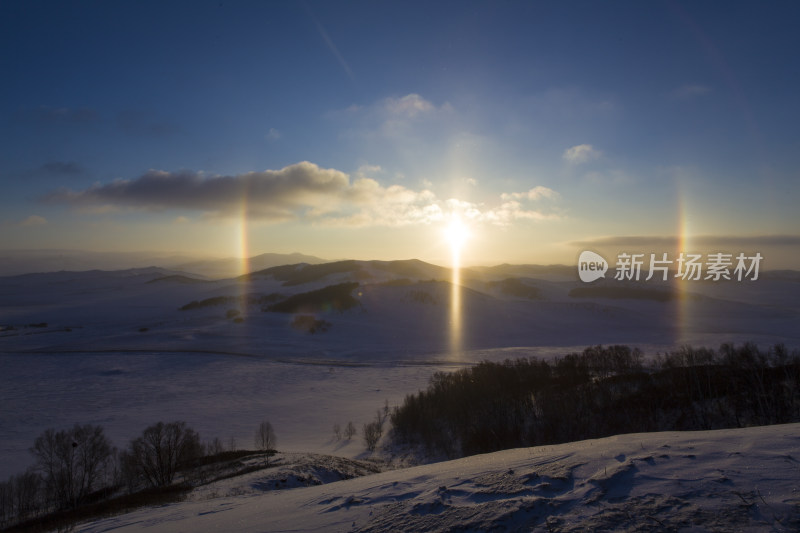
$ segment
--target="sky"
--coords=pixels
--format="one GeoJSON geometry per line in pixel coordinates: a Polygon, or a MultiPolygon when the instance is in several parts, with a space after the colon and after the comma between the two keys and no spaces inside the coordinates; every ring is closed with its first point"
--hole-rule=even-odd
{"type": "Polygon", "coordinates": [[[2,0],[0,14],[0,251],[48,249],[173,252],[221,257],[298,252],[330,259],[421,259],[445,265],[453,253],[446,229],[459,222],[467,233],[460,250],[464,264],[537,263],[574,264],[581,250],[665,252],[700,251],[763,253],[765,267],[800,269],[800,98],[800,5],[796,2],[234,2],[47,2],[2,0]]]}

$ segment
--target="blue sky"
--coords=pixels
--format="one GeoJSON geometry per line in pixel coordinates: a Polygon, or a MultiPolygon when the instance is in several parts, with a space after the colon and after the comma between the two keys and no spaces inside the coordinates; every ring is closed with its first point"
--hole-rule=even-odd
{"type": "Polygon", "coordinates": [[[800,34],[800,5],[792,2],[213,2],[3,2],[0,6],[0,179],[5,193],[0,198],[0,249],[154,250],[229,255],[298,251],[330,258],[419,258],[443,263],[449,256],[442,229],[458,217],[472,233],[463,250],[466,263],[571,263],[583,246],[626,246],[630,237],[679,238],[733,253],[765,248],[776,266],[800,268],[800,219],[796,207],[800,192],[800,34]]]}

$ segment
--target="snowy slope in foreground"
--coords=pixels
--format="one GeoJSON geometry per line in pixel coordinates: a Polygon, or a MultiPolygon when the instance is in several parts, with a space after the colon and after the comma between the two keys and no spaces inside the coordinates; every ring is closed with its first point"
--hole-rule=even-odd
{"type": "MultiPolygon", "coordinates": [[[[383,473],[313,487],[267,492],[262,494],[191,501],[143,510],[77,527],[77,531],[174,531],[386,531],[477,530],[592,531],[596,530],[797,531],[800,523],[800,424],[766,427],[702,432],[636,434],[551,446],[507,451],[383,473]]],[[[231,490],[244,480],[226,480],[231,490]]],[[[246,478],[251,489],[259,479],[246,478]]]]}

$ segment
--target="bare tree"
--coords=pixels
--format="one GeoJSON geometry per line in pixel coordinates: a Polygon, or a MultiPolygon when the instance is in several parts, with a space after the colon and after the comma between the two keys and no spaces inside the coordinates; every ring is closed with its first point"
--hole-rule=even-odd
{"type": "Polygon", "coordinates": [[[13,477],[6,482],[0,482],[0,527],[5,527],[14,515],[13,502],[13,477]]]}
{"type": "Polygon", "coordinates": [[[123,459],[138,475],[150,485],[156,487],[166,486],[172,483],[180,465],[200,455],[202,448],[198,434],[182,421],[167,423],[160,422],[150,426],[144,430],[141,436],[131,441],[128,451],[123,459]]]}
{"type": "Polygon", "coordinates": [[[342,432],[341,427],[339,423],[335,423],[333,427],[333,429],[334,435],[337,441],[341,440],[342,434],[342,432]]]}
{"type": "Polygon", "coordinates": [[[374,421],[363,425],[363,436],[366,447],[370,452],[374,451],[382,433],[382,430],[379,421],[374,421]]]}
{"type": "Polygon", "coordinates": [[[102,426],[82,425],[76,424],[72,429],[59,431],[48,429],[34,441],[34,445],[30,450],[36,459],[37,467],[42,474],[47,489],[60,507],[77,507],[96,486],[98,481],[102,478],[113,449],[111,444],[104,434],[102,426]]]}
{"type": "Polygon", "coordinates": [[[216,436],[214,439],[206,444],[206,455],[217,455],[225,451],[225,447],[222,441],[216,436]]]}
{"type": "Polygon", "coordinates": [[[261,422],[256,432],[254,441],[256,448],[264,452],[265,464],[269,464],[269,456],[274,454],[277,441],[274,430],[270,422],[265,420],[261,422]]]}
{"type": "Polygon", "coordinates": [[[357,432],[356,428],[352,421],[349,421],[345,429],[344,434],[347,439],[350,440],[357,432]]]}
{"type": "Polygon", "coordinates": [[[383,413],[388,413],[388,400],[385,405],[385,409],[378,409],[376,412],[375,421],[363,425],[363,437],[368,450],[371,452],[375,450],[377,444],[383,433],[383,426],[387,416],[383,413]]]}
{"type": "Polygon", "coordinates": [[[13,477],[13,491],[14,497],[13,501],[17,519],[23,519],[34,515],[38,512],[41,505],[40,497],[42,478],[33,469],[29,468],[26,472],[13,477]]]}

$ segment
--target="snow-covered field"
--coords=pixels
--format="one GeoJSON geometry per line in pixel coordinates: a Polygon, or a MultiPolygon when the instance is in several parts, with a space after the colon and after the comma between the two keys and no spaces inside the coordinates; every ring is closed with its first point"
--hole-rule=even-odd
{"type": "MultiPolygon", "coordinates": [[[[211,280],[195,274],[150,268],[116,271],[56,272],[0,278],[0,479],[22,471],[31,462],[28,450],[36,436],[49,427],[64,428],[77,422],[100,424],[119,448],[154,421],[186,420],[205,440],[234,438],[240,447],[251,447],[256,425],[266,418],[276,427],[279,451],[364,457],[363,443],[334,439],[332,425],[353,421],[359,429],[387,399],[394,406],[407,394],[424,388],[433,372],[448,371],[485,359],[497,360],[526,356],[554,357],[595,344],[630,344],[650,355],[688,343],[716,347],[722,342],[784,343],[791,348],[800,348],[800,276],[790,271],[748,283],[695,283],[681,289],[657,283],[632,286],[673,292],[683,296],[667,299],[576,298],[569,292],[583,285],[562,271],[529,266],[463,271],[459,313],[452,312],[453,290],[447,270],[416,261],[387,263],[357,262],[354,268],[289,286],[273,276],[211,280]],[[327,331],[313,334],[292,326],[293,314],[262,312],[260,304],[245,305],[231,297],[299,294],[346,281],[359,281],[356,307],[343,312],[319,309],[310,314],[330,324],[327,331]],[[224,304],[179,311],[188,302],[228,296],[224,304]],[[509,287],[536,289],[533,298],[495,283],[511,276],[517,281],[509,287]]],[[[623,437],[605,444],[579,443],[557,451],[531,450],[508,452],[415,470],[386,473],[341,485],[200,503],[160,510],[136,523],[161,530],[172,523],[167,516],[202,516],[196,527],[214,529],[235,514],[245,530],[330,527],[390,529],[392,515],[403,512],[410,529],[466,524],[478,529],[506,515],[510,524],[539,524],[524,521],[549,509],[566,525],[590,512],[599,525],[630,514],[657,529],[663,514],[709,513],[705,503],[682,504],[682,479],[692,473],[704,480],[719,465],[727,471],[717,484],[702,482],[708,496],[724,495],[736,516],[766,517],[787,512],[789,504],[752,491],[761,474],[741,458],[720,456],[729,445],[757,449],[766,466],[790,456],[781,474],[798,474],[797,425],[726,435],[723,443],[709,443],[709,462],[687,458],[694,453],[655,450],[665,444],[683,449],[706,437],[670,435],[623,437]],[[636,495],[634,507],[612,500],[626,486],[636,495]],[[783,442],[784,448],[756,448],[759,437],[783,442]],[[603,492],[604,504],[582,505],[603,492]],[[644,480],[657,486],[641,493],[644,480]]],[[[196,526],[175,522],[175,530],[190,531],[196,526]]],[[[99,532],[117,523],[110,521],[92,527],[99,532]]]]}
{"type": "MultiPolygon", "coordinates": [[[[184,502],[145,509],[76,527],[81,532],[132,531],[184,532],[415,531],[798,531],[800,524],[800,424],[701,432],[632,434],[552,446],[511,450],[375,474],[342,481],[317,475],[337,468],[313,457],[305,462],[278,458],[294,465],[280,466],[203,487],[184,502]],[[317,487],[295,482],[299,474],[309,484],[330,481],[317,487]]],[[[354,466],[338,465],[339,470],[355,473],[354,466]]]]}

